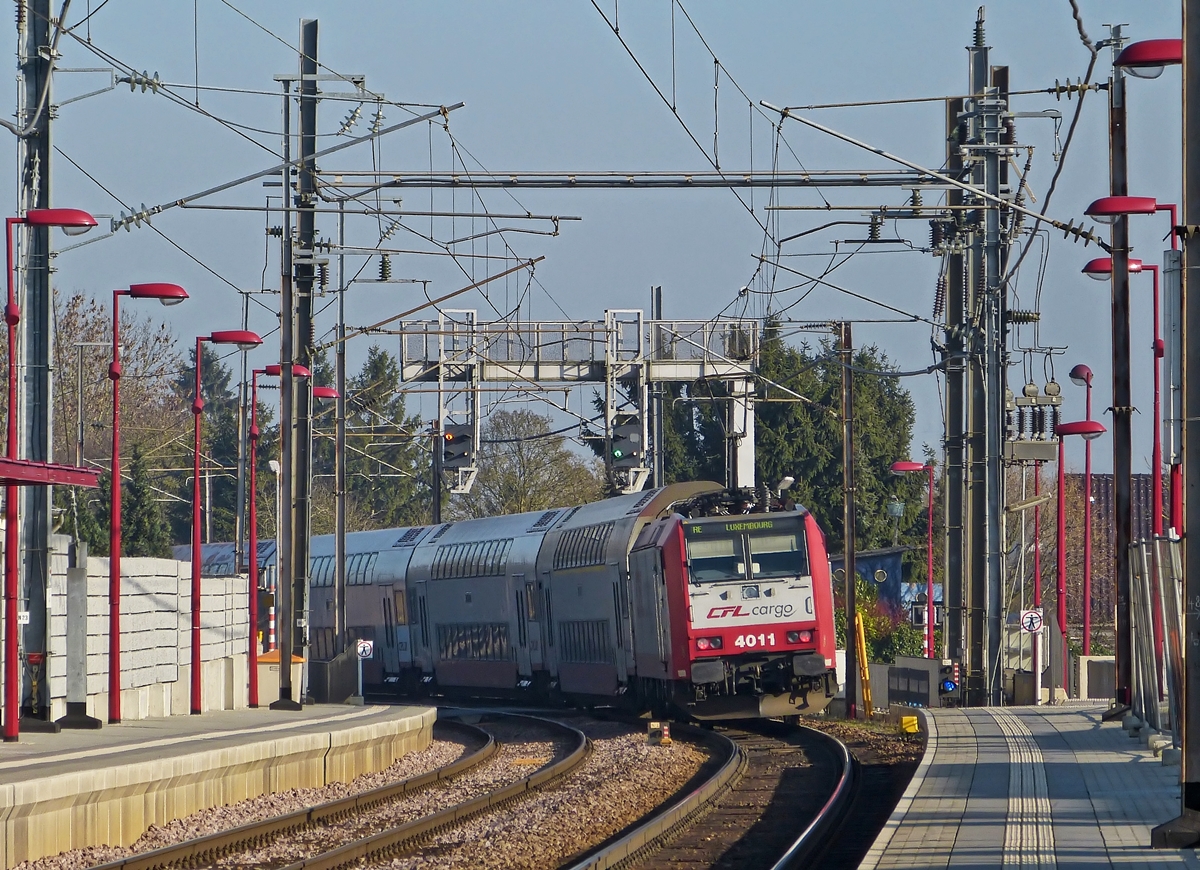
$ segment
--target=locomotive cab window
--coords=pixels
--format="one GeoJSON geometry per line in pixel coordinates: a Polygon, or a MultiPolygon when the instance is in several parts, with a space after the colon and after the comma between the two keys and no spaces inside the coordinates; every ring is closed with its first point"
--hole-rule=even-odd
{"type": "Polygon", "coordinates": [[[797,533],[785,534],[750,534],[748,538],[751,560],[752,577],[756,579],[771,579],[800,576],[808,574],[807,556],[801,535],[797,533]]]}
{"type": "Polygon", "coordinates": [[[746,562],[741,535],[736,537],[691,539],[687,541],[690,575],[693,582],[707,582],[727,580],[744,580],[746,575],[746,562]]]}

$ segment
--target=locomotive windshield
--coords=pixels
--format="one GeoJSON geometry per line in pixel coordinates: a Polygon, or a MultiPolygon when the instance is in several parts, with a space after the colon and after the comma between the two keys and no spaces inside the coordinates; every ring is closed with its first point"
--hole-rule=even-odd
{"type": "Polygon", "coordinates": [[[785,534],[752,534],[748,536],[751,559],[752,577],[756,579],[773,579],[808,574],[807,558],[800,535],[794,532],[785,534]]]}
{"type": "Polygon", "coordinates": [[[802,526],[795,518],[780,519],[734,520],[724,518],[720,521],[690,522],[685,526],[690,578],[694,582],[766,580],[807,575],[809,570],[802,526]]]}
{"type": "Polygon", "coordinates": [[[745,573],[745,561],[743,543],[740,537],[689,540],[688,545],[691,579],[695,582],[744,579],[745,573]]]}

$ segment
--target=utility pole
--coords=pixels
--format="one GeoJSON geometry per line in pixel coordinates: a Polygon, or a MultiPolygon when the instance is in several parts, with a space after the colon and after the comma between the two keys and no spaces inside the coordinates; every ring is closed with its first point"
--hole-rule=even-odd
{"type": "MultiPolygon", "coordinates": [[[[664,403],[663,399],[665,386],[661,381],[650,382],[649,388],[651,393],[650,413],[653,458],[651,487],[656,488],[664,486],[664,403]]],[[[658,359],[661,354],[661,330],[657,323],[662,320],[662,286],[658,285],[651,288],[651,341],[650,348],[653,359],[658,359]]]]}
{"type": "MultiPolygon", "coordinates": [[[[19,420],[19,456],[32,461],[52,460],[52,433],[51,368],[53,360],[52,299],[50,276],[50,227],[25,226],[22,230],[24,245],[19,259],[20,285],[19,358],[23,373],[19,420]]],[[[27,126],[46,96],[35,130],[19,140],[21,212],[51,206],[51,38],[53,13],[50,0],[24,0],[18,19],[20,33],[18,125],[27,126]]],[[[20,489],[21,507],[20,520],[25,609],[29,618],[23,629],[23,655],[48,652],[47,598],[49,575],[52,489],[48,486],[27,486],[20,489]]],[[[40,680],[40,698],[32,699],[40,717],[32,720],[29,709],[22,706],[20,731],[59,730],[49,719],[48,680],[40,680]]],[[[21,698],[25,698],[25,669],[21,669],[21,698]]]]}
{"type": "Polygon", "coordinates": [[[856,598],[856,493],[854,473],[854,420],[852,331],[850,322],[841,322],[839,326],[839,353],[842,370],[843,489],[844,493],[844,554],[846,626],[846,673],[844,681],[847,717],[852,720],[857,717],[858,672],[857,649],[856,598]]]}
{"type": "MultiPolygon", "coordinates": [[[[1114,501],[1116,533],[1115,569],[1116,573],[1116,702],[1123,705],[1131,702],[1132,671],[1131,664],[1132,640],[1130,617],[1130,546],[1132,539],[1132,511],[1131,490],[1132,456],[1130,357],[1129,257],[1128,215],[1120,214],[1115,220],[1112,231],[1112,264],[1113,446],[1114,501]]],[[[1109,86],[1110,195],[1123,196],[1128,194],[1126,152],[1126,109],[1124,95],[1124,76],[1120,67],[1114,65],[1109,86]]],[[[1121,46],[1121,25],[1112,26],[1110,39],[1115,57],[1121,46]]]]}
{"type": "MultiPolygon", "coordinates": [[[[1189,272],[1200,266],[1200,0],[1184,0],[1183,9],[1183,223],[1187,230],[1183,241],[1184,279],[1182,330],[1183,397],[1182,424],[1184,492],[1183,503],[1184,660],[1182,722],[1181,816],[1151,830],[1151,845],[1157,848],[1191,848],[1200,842],[1200,662],[1190,653],[1200,641],[1200,477],[1200,338],[1200,294],[1188,294],[1189,272]]],[[[1116,270],[1114,250],[1114,279],[1116,270]]]]}
{"type": "MultiPolygon", "coordinates": [[[[964,653],[963,638],[964,597],[964,474],[966,367],[964,337],[967,324],[964,290],[964,259],[957,233],[946,256],[946,331],[945,354],[947,362],[945,469],[945,505],[946,521],[945,544],[944,633],[945,654],[961,662],[964,653]]],[[[959,145],[963,139],[961,115],[964,107],[963,99],[947,101],[946,129],[947,174],[958,178],[964,168],[959,145]]],[[[948,203],[956,213],[963,202],[963,192],[957,188],[948,192],[948,203]]]]}
{"type": "Polygon", "coordinates": [[[334,631],[335,655],[343,652],[346,646],[346,576],[345,572],[346,550],[346,503],[347,493],[346,470],[346,393],[345,326],[345,294],[347,289],[345,275],[345,200],[339,199],[338,239],[339,243],[338,270],[339,281],[337,342],[335,358],[336,401],[335,496],[335,553],[334,576],[335,618],[334,631]]]}
{"type": "MultiPolygon", "coordinates": [[[[296,243],[299,256],[293,259],[297,311],[295,362],[311,370],[314,345],[313,298],[315,273],[316,139],[317,129],[318,21],[306,19],[300,25],[299,141],[298,192],[296,200],[298,233],[296,243]]],[[[311,482],[312,478],[312,394],[310,377],[296,393],[294,499],[292,505],[294,591],[295,613],[291,629],[295,634],[295,645],[303,650],[307,643],[308,617],[311,482]]]]}
{"type": "Polygon", "coordinates": [[[435,525],[442,523],[443,471],[444,446],[443,431],[443,420],[440,416],[433,424],[433,432],[431,462],[432,512],[431,522],[435,525]]]}
{"type": "MultiPolygon", "coordinates": [[[[966,289],[966,343],[969,353],[967,395],[967,431],[965,440],[966,488],[965,568],[967,581],[966,598],[966,641],[964,675],[964,700],[967,705],[981,705],[987,696],[986,626],[985,621],[987,594],[987,473],[986,453],[987,401],[985,378],[986,336],[982,325],[986,324],[983,239],[980,226],[976,223],[969,226],[966,289]]],[[[979,105],[987,88],[989,51],[984,38],[982,8],[976,23],[973,45],[968,49],[971,98],[967,104],[967,144],[980,144],[984,140],[979,105]]],[[[983,188],[986,182],[983,163],[976,159],[971,165],[972,186],[983,188]]]]}
{"type": "Polygon", "coordinates": [[[292,372],[295,349],[295,311],[292,272],[293,239],[291,225],[291,102],[292,76],[280,76],[283,89],[282,193],[283,217],[281,236],[280,359],[280,471],[278,477],[278,534],[276,586],[280,664],[278,699],[270,704],[271,709],[300,710],[300,705],[293,699],[292,670],[294,613],[293,584],[295,565],[293,541],[294,467],[295,442],[294,417],[295,381],[292,372]]]}
{"type": "MultiPolygon", "coordinates": [[[[1004,496],[1003,446],[1005,405],[1006,359],[1005,289],[1001,285],[1002,248],[1000,226],[1001,213],[994,200],[984,209],[983,280],[985,322],[986,458],[986,516],[987,520],[986,577],[986,659],[984,665],[989,703],[998,707],[1002,702],[1002,675],[1001,647],[1005,615],[1003,598],[1004,572],[1003,508],[1004,496]]],[[[985,191],[995,198],[1000,194],[1002,136],[1001,113],[1006,109],[994,77],[988,93],[977,105],[982,114],[984,186],[985,191]]]]}

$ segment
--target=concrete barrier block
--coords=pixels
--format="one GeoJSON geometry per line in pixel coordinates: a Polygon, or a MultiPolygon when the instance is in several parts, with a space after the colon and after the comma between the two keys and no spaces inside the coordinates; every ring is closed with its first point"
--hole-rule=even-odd
{"type": "Polygon", "coordinates": [[[1182,749],[1168,747],[1163,749],[1161,756],[1161,763],[1165,766],[1171,765],[1176,766],[1180,766],[1182,762],[1182,749]]]}
{"type": "Polygon", "coordinates": [[[1155,756],[1160,756],[1163,751],[1171,746],[1171,738],[1160,735],[1155,735],[1148,740],[1148,748],[1155,756]]]}

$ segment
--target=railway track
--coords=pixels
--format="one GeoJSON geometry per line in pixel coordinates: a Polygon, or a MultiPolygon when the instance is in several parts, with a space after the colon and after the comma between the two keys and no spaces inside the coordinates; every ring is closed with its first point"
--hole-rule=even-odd
{"type": "Polygon", "coordinates": [[[566,749],[557,760],[539,758],[527,759],[538,766],[532,773],[398,825],[382,824],[363,836],[343,837],[329,848],[308,850],[296,841],[321,839],[335,827],[372,827],[370,822],[359,824],[358,818],[441,784],[451,784],[483,766],[499,752],[501,746],[487,730],[461,723],[440,722],[438,726],[466,732],[482,744],[477,750],[436,771],[334,801],[99,865],[93,870],[153,870],[176,867],[285,867],[289,870],[328,870],[362,859],[387,856],[423,838],[560,780],[578,767],[587,757],[591,747],[585,735],[575,728],[554,721],[526,716],[507,715],[497,718],[541,730],[566,749]],[[286,841],[287,848],[303,850],[298,861],[264,856],[264,850],[286,841]]]}
{"type": "Polygon", "coordinates": [[[856,764],[843,743],[829,736],[809,729],[765,721],[745,728],[718,728],[710,733],[713,744],[725,743],[731,749],[706,780],[685,797],[571,865],[571,870],[618,867],[691,868],[730,868],[761,867],[782,870],[812,866],[836,837],[854,799],[856,764]]]}

